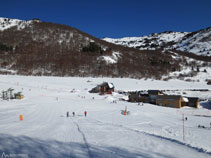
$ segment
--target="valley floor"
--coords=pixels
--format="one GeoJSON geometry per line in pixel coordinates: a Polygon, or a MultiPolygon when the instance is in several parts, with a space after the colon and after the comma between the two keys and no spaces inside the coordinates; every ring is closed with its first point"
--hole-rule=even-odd
{"type": "MultiPolygon", "coordinates": [[[[136,103],[130,103],[118,100],[123,96],[117,93],[110,95],[103,95],[91,94],[88,91],[103,81],[113,82],[116,90],[124,90],[163,89],[180,89],[182,94],[187,89],[211,89],[211,86],[198,82],[194,83],[174,80],[166,82],[162,81],[141,80],[112,78],[88,78],[66,77],[38,77],[12,76],[0,75],[0,91],[13,87],[15,92],[22,91],[24,95],[24,99],[20,100],[0,100],[0,156],[8,156],[13,154],[18,157],[51,158],[65,157],[82,158],[92,158],[96,157],[105,158],[112,158],[125,157],[136,158],[140,157],[149,158],[158,157],[165,158],[170,157],[174,158],[189,157],[194,158],[211,157],[211,130],[210,126],[211,118],[211,110],[208,103],[201,104],[206,106],[195,109],[186,107],[179,109],[161,107],[149,104],[139,105],[136,103]],[[184,122],[184,141],[183,138],[183,130],[182,113],[189,119],[184,122]],[[131,115],[123,116],[122,111],[126,106],[131,115]],[[23,115],[24,120],[19,122],[19,115],[23,115]],[[198,128],[198,125],[202,125],[206,128],[198,128]],[[70,117],[65,116],[69,110],[70,117]],[[87,111],[87,117],[84,116],[84,111],[87,111]],[[76,112],[74,118],[71,112],[76,112]],[[114,99],[118,103],[113,103],[114,99]]],[[[211,91],[201,92],[186,91],[187,95],[196,95],[205,99],[211,96],[211,91]]]]}

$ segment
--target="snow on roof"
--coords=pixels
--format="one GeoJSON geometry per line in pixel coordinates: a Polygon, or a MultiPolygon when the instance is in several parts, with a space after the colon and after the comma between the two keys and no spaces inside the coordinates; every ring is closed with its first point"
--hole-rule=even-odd
{"type": "Polygon", "coordinates": [[[122,99],[125,100],[129,100],[129,97],[127,96],[122,96],[122,99]]]}
{"type": "Polygon", "coordinates": [[[189,102],[188,98],[184,97],[183,98],[184,103],[185,102],[189,102]]]}
{"type": "Polygon", "coordinates": [[[113,83],[108,83],[109,88],[114,88],[114,87],[113,83]]]}

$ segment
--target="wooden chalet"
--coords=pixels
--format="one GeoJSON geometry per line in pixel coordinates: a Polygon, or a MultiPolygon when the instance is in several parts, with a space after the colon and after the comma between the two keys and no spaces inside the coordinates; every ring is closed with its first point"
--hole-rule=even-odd
{"type": "Polygon", "coordinates": [[[101,84],[96,86],[96,87],[89,91],[90,93],[94,93],[107,94],[112,94],[112,93],[114,90],[114,85],[112,83],[104,82],[101,84]]]}
{"type": "Polygon", "coordinates": [[[128,98],[129,98],[129,102],[139,102],[150,103],[150,98],[148,94],[147,93],[143,93],[143,92],[138,91],[136,92],[130,92],[128,98]]]}
{"type": "Polygon", "coordinates": [[[158,95],[156,100],[156,104],[160,106],[163,106],[177,108],[181,108],[182,106],[182,96],[178,95],[158,95]]]}
{"type": "Polygon", "coordinates": [[[147,92],[143,91],[129,92],[129,97],[128,95],[129,100],[127,101],[132,102],[139,102],[155,104],[161,106],[177,108],[180,108],[186,106],[198,108],[199,102],[199,98],[193,97],[183,97],[180,95],[164,95],[161,91],[157,90],[148,90],[147,92]]]}
{"type": "Polygon", "coordinates": [[[150,99],[150,103],[155,104],[156,102],[157,96],[162,94],[161,91],[157,90],[148,90],[148,94],[150,99]]]}

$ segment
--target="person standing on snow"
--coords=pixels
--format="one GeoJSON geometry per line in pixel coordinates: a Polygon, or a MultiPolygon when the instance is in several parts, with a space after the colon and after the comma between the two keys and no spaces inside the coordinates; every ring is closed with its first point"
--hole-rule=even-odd
{"type": "Polygon", "coordinates": [[[86,118],[87,113],[86,110],[84,113],[84,114],[86,118]]]}
{"type": "Polygon", "coordinates": [[[74,118],[75,115],[75,112],[72,112],[74,118]]]}
{"type": "Polygon", "coordinates": [[[69,112],[67,112],[67,117],[69,117],[69,112]]]}

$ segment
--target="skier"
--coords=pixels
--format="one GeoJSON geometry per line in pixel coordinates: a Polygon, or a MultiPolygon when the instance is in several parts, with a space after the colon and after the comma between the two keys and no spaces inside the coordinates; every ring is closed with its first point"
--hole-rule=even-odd
{"type": "Polygon", "coordinates": [[[74,118],[75,115],[75,112],[72,112],[74,118]]]}
{"type": "Polygon", "coordinates": [[[67,117],[69,117],[69,112],[67,112],[67,117]]]}
{"type": "Polygon", "coordinates": [[[84,114],[86,118],[87,113],[86,110],[84,113],[84,114]]]}
{"type": "Polygon", "coordinates": [[[187,117],[185,117],[186,122],[187,121],[187,117]]]}

